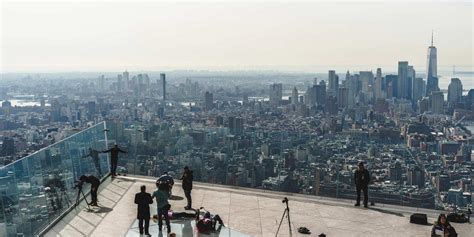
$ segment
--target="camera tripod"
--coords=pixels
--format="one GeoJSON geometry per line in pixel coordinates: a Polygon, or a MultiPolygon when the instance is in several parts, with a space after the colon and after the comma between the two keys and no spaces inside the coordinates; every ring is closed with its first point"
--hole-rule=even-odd
{"type": "Polygon", "coordinates": [[[81,194],[84,199],[84,200],[87,205],[88,209],[90,209],[90,205],[86,198],[86,196],[83,191],[82,189],[82,185],[78,187],[78,190],[75,204],[74,205],[75,207],[79,206],[81,194]]]}
{"type": "Polygon", "coordinates": [[[56,191],[56,194],[59,198],[60,203],[62,203],[63,200],[65,200],[68,207],[70,207],[72,203],[71,202],[65,190],[63,189],[61,189],[58,195],[58,191],[56,191]]]}
{"type": "Polygon", "coordinates": [[[290,215],[290,211],[289,207],[288,202],[289,201],[287,197],[285,197],[282,201],[282,203],[286,203],[286,207],[284,211],[280,222],[276,233],[275,236],[276,237],[277,237],[282,224],[285,217],[286,216],[288,220],[289,230],[289,236],[292,237],[292,231],[290,215]]]}

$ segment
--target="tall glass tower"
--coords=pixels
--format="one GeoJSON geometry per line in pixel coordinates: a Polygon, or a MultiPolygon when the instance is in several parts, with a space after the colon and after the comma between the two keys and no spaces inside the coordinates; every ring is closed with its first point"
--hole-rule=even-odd
{"type": "Polygon", "coordinates": [[[427,60],[427,82],[426,95],[428,96],[430,95],[432,91],[438,91],[439,89],[438,85],[437,66],[437,50],[435,46],[433,44],[433,34],[432,32],[431,45],[428,49],[427,60]]]}

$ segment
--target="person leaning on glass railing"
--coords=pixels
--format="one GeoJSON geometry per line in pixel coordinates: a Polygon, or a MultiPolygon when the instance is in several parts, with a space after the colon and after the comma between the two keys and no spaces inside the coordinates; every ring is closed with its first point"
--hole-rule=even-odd
{"type": "Polygon", "coordinates": [[[111,153],[111,169],[112,177],[116,177],[116,171],[118,163],[118,154],[121,153],[127,153],[127,151],[122,150],[117,146],[119,145],[113,145],[115,146],[110,149],[102,152],[105,153],[111,153]]]}

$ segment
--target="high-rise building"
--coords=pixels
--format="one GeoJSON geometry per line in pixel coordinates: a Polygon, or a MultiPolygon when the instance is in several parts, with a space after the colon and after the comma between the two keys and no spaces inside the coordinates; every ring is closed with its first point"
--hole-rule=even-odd
{"type": "Polygon", "coordinates": [[[124,73],[123,71],[122,77],[125,82],[125,89],[130,89],[131,85],[130,87],[130,82],[129,73],[130,72],[126,71],[124,73]]]}
{"type": "Polygon", "coordinates": [[[430,109],[432,113],[439,114],[443,114],[444,112],[444,96],[443,92],[439,91],[434,91],[431,93],[430,100],[431,104],[430,109]]]}
{"type": "Polygon", "coordinates": [[[338,89],[337,103],[339,108],[346,108],[348,106],[349,96],[349,92],[348,88],[342,87],[338,89]]]}
{"type": "Polygon", "coordinates": [[[292,91],[291,102],[293,104],[297,104],[298,102],[298,91],[296,87],[294,87],[292,91]]]}
{"type": "Polygon", "coordinates": [[[345,86],[348,90],[348,105],[349,107],[353,107],[355,105],[356,97],[358,93],[358,81],[356,77],[350,75],[348,71],[346,75],[346,80],[344,81],[345,85],[345,86]]]}
{"type": "Polygon", "coordinates": [[[3,140],[2,146],[1,155],[6,156],[14,155],[15,153],[15,143],[13,138],[9,137],[4,137],[3,140]]]}
{"type": "Polygon", "coordinates": [[[431,46],[428,47],[427,58],[427,82],[426,95],[428,96],[430,95],[432,91],[439,91],[438,83],[437,68],[437,49],[433,44],[433,33],[432,35],[431,42],[431,46]]]}
{"type": "Polygon", "coordinates": [[[360,79],[362,83],[362,92],[364,92],[364,94],[369,95],[372,91],[372,87],[374,80],[374,76],[372,71],[360,71],[359,73],[360,79]]]}
{"type": "Polygon", "coordinates": [[[398,94],[397,98],[409,99],[408,92],[408,62],[406,61],[399,61],[398,66],[398,84],[397,86],[398,90],[398,94]]]}
{"type": "Polygon", "coordinates": [[[280,103],[282,99],[282,93],[283,87],[281,83],[275,83],[271,85],[270,86],[270,92],[269,96],[270,104],[274,106],[278,106],[280,103]]]}
{"type": "Polygon", "coordinates": [[[375,98],[378,99],[385,98],[384,93],[383,95],[382,84],[383,86],[382,72],[381,68],[377,68],[376,76],[375,80],[375,84],[374,88],[375,98]]]}
{"type": "Polygon", "coordinates": [[[448,102],[450,106],[460,102],[462,96],[462,92],[463,88],[461,80],[458,78],[452,78],[450,83],[448,87],[448,102]]]}
{"type": "Polygon", "coordinates": [[[424,78],[415,78],[413,82],[412,99],[414,105],[416,105],[420,99],[424,96],[424,91],[425,83],[423,79],[424,78]]]}
{"type": "Polygon", "coordinates": [[[339,85],[339,80],[338,76],[334,70],[329,70],[328,75],[328,81],[329,85],[328,86],[328,95],[337,96],[339,85]]]}
{"type": "Polygon", "coordinates": [[[122,86],[122,76],[123,75],[119,74],[117,76],[117,85],[116,87],[117,91],[121,91],[123,89],[122,86]]]}
{"type": "Polygon", "coordinates": [[[316,104],[319,106],[324,106],[326,103],[326,84],[324,80],[323,80],[318,83],[320,84],[315,87],[316,92],[316,96],[315,101],[316,99],[316,104]]]}
{"type": "Polygon", "coordinates": [[[413,101],[413,82],[416,76],[416,73],[413,66],[409,65],[408,67],[407,80],[407,99],[409,99],[413,101]]]}
{"type": "Polygon", "coordinates": [[[163,100],[164,101],[166,101],[166,77],[165,73],[161,73],[160,76],[160,80],[162,84],[163,100]]]}
{"type": "Polygon", "coordinates": [[[205,105],[204,107],[206,111],[209,111],[213,109],[213,94],[207,91],[205,93],[205,101],[204,105],[205,105]]]}
{"type": "Polygon", "coordinates": [[[386,75],[385,78],[385,86],[386,90],[387,98],[390,98],[394,97],[398,98],[398,76],[396,75],[386,75]]]}

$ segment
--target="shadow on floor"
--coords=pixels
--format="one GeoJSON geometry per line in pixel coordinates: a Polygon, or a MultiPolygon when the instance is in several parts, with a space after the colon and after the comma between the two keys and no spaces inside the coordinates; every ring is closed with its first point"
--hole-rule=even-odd
{"type": "Polygon", "coordinates": [[[97,207],[99,208],[93,210],[94,213],[105,213],[110,212],[114,209],[112,208],[101,206],[97,207]]]}
{"type": "MultiPolygon", "coordinates": [[[[249,237],[249,235],[240,232],[226,227],[221,227],[219,230],[213,231],[207,234],[198,233],[196,227],[195,228],[196,223],[194,219],[184,218],[180,219],[176,219],[171,221],[171,232],[176,234],[177,237],[231,237],[249,237]]],[[[150,223],[149,231],[152,236],[165,237],[167,236],[167,230],[165,226],[163,226],[163,232],[158,231],[158,224],[152,220],[150,223]]],[[[139,236],[138,224],[138,220],[135,220],[126,236],[131,237],[139,236]]]]}
{"type": "Polygon", "coordinates": [[[176,200],[177,201],[185,199],[184,198],[180,196],[173,195],[168,199],[172,200],[176,200]]]}
{"type": "Polygon", "coordinates": [[[404,215],[402,213],[386,210],[378,208],[370,207],[369,210],[371,210],[379,212],[386,214],[388,214],[395,215],[400,217],[404,217],[404,215]]]}

